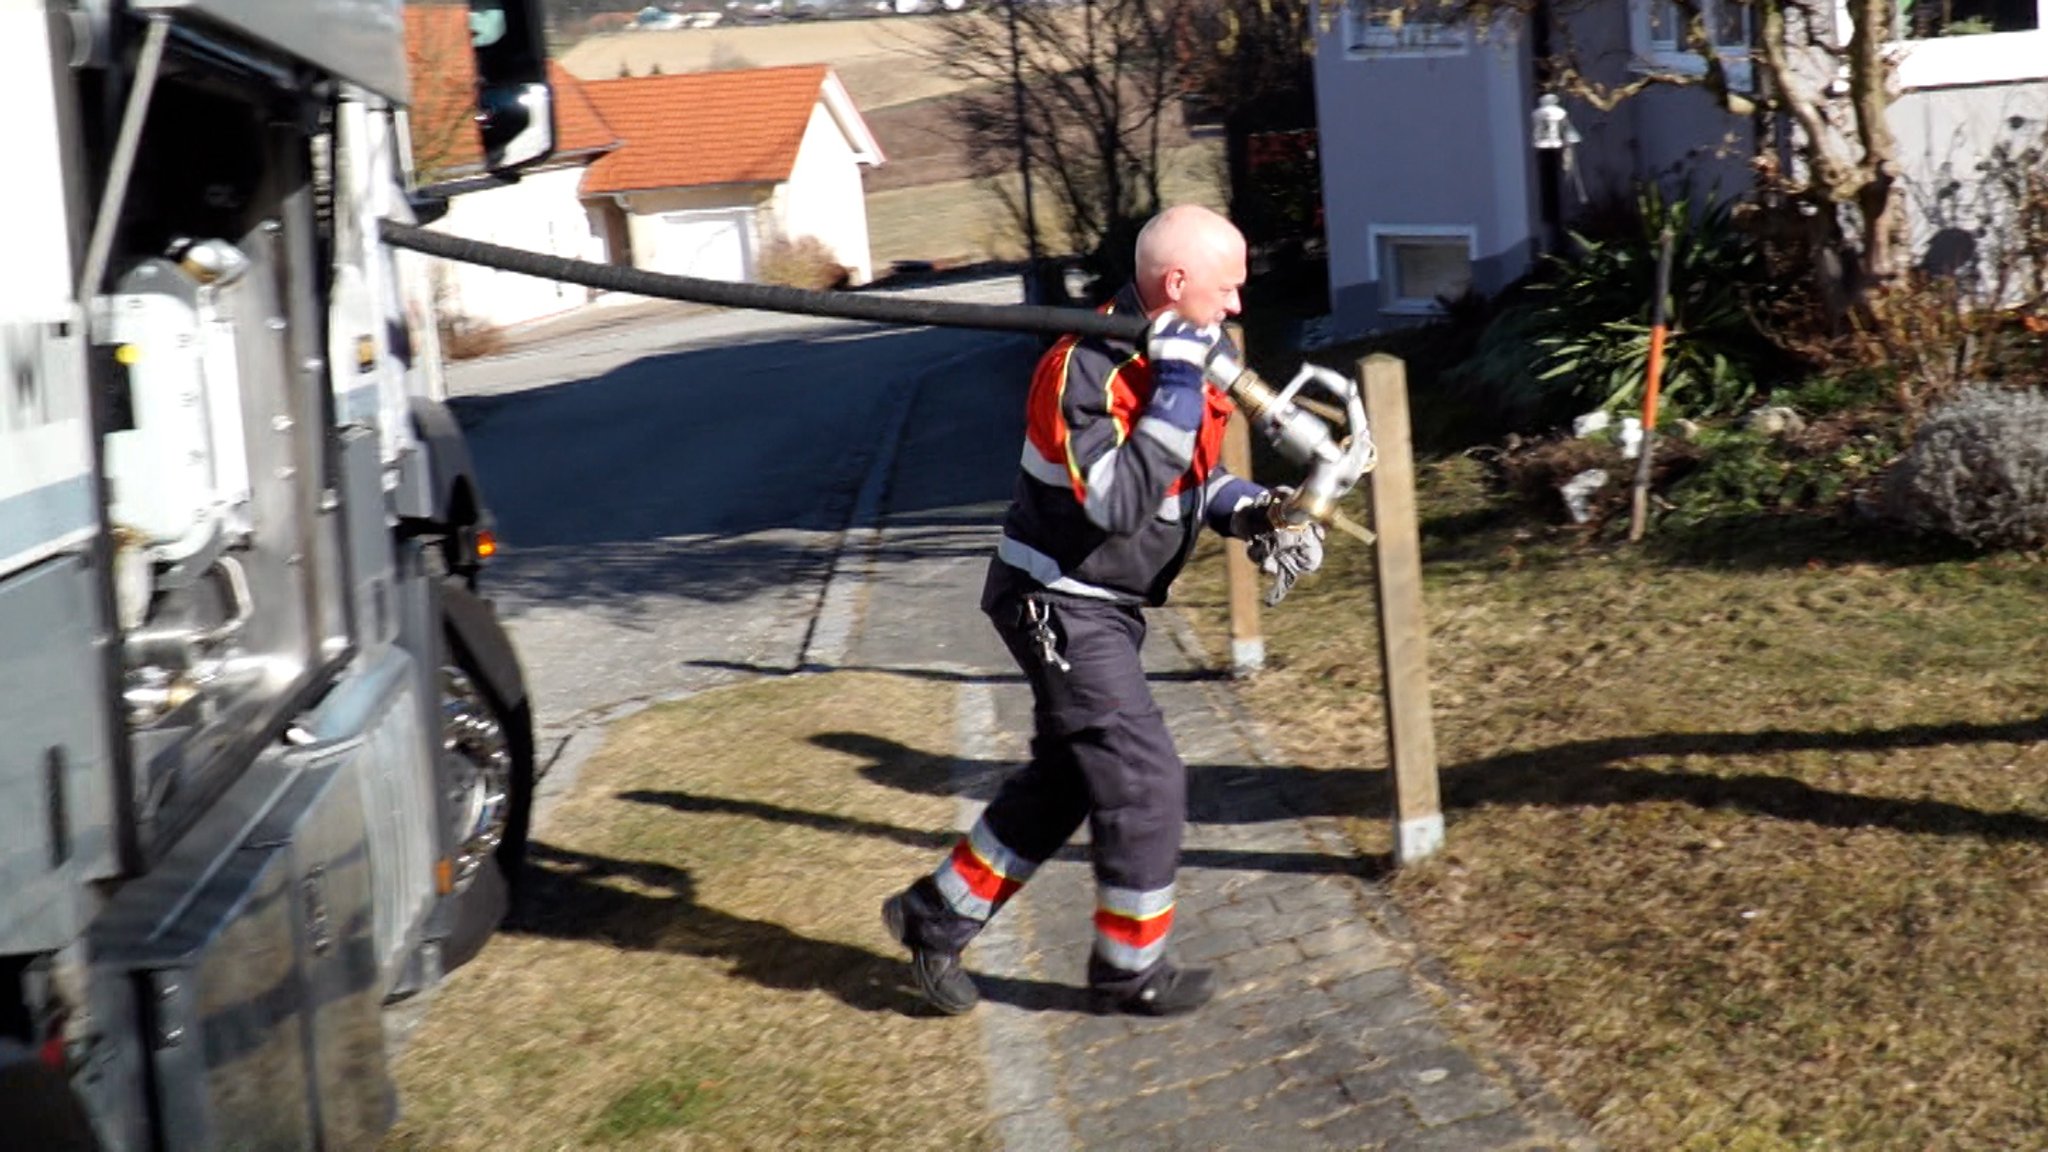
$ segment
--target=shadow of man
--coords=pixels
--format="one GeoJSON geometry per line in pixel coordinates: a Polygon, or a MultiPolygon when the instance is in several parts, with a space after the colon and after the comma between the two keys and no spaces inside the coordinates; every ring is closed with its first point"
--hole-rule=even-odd
{"type": "MultiPolygon", "coordinates": [[[[907,985],[904,959],[837,942],[815,939],[770,922],[738,916],[700,905],[689,872],[659,862],[619,860],[536,842],[530,845],[526,874],[527,894],[503,930],[553,939],[597,941],[617,948],[719,959],[731,964],[730,975],[767,988],[796,992],[823,991],[858,1011],[927,1015],[931,1008],[907,985]],[[655,892],[651,895],[629,890],[633,885],[655,892]]],[[[1029,981],[1010,981],[992,999],[1032,1008],[1068,1007],[1056,987],[1029,981]]]]}

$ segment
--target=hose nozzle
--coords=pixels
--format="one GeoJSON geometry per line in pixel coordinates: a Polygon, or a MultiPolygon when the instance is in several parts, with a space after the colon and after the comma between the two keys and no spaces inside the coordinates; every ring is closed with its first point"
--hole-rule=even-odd
{"type": "Polygon", "coordinates": [[[1239,359],[1230,345],[1218,343],[1205,366],[1206,375],[1238,403],[1251,423],[1289,460],[1308,467],[1308,474],[1294,493],[1274,509],[1277,523],[1299,525],[1312,520],[1336,528],[1370,543],[1373,534],[1341,513],[1337,503],[1377,461],[1359,390],[1354,382],[1328,368],[1306,363],[1286,387],[1277,392],[1239,359]],[[1312,381],[1344,404],[1348,435],[1339,442],[1326,421],[1295,403],[1293,398],[1312,381]]]}

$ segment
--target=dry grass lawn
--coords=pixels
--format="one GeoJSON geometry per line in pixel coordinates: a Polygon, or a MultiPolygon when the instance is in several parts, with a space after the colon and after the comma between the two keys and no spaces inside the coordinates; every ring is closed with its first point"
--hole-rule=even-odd
{"type": "Polygon", "coordinates": [[[950,747],[952,706],[947,686],[877,675],[841,674],[755,683],[656,708],[619,724],[535,839],[531,907],[443,989],[396,1071],[405,1113],[386,1150],[526,1150],[612,1146],[637,1149],[969,1149],[989,1147],[976,1022],[920,1013],[900,950],[879,925],[879,902],[935,859],[954,820],[945,761],[924,750],[950,747]]]}
{"type": "Polygon", "coordinates": [[[961,87],[930,64],[924,55],[938,38],[944,17],[914,17],[849,20],[602,34],[582,40],[561,56],[562,67],[581,80],[615,79],[623,71],[639,77],[658,67],[666,74],[722,69],[820,63],[831,64],[864,114],[902,103],[949,95],[961,87]]]}
{"type": "MultiPolygon", "coordinates": [[[[969,179],[869,193],[867,201],[872,259],[879,275],[898,259],[954,263],[1023,259],[1026,247],[1001,196],[988,181],[969,179]]],[[[1168,202],[1191,201],[1223,208],[1226,198],[1222,183],[1220,142],[1210,140],[1184,148],[1169,156],[1162,177],[1162,192],[1168,202]]],[[[1033,206],[1048,244],[1056,247],[1061,234],[1057,207],[1041,186],[1033,206]]],[[[1014,177],[1005,177],[1002,187],[1017,188],[1014,177]]]]}
{"type": "MultiPolygon", "coordinates": [[[[1425,557],[1436,729],[1449,824],[1447,852],[1396,877],[1390,889],[1428,951],[1444,959],[1491,1033],[1520,1048],[1613,1149],[2038,1149],[2048,1121],[2048,777],[2048,567],[2035,558],[1914,556],[1899,542],[1859,540],[1825,524],[1751,524],[1734,535],[1657,542],[1644,551],[1584,543],[1501,509],[1470,459],[1455,457],[1424,468],[1425,557]]],[[[1271,669],[1251,686],[1251,699],[1291,758],[1329,770],[1362,852],[1387,852],[1384,727],[1367,550],[1340,539],[1328,567],[1264,617],[1271,669]]],[[[1195,564],[1183,594],[1216,654],[1227,653],[1219,562],[1195,564]]]]}

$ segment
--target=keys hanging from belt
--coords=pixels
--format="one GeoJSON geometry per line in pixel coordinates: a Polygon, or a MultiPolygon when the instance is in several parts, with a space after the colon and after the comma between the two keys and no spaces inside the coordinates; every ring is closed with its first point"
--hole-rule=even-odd
{"type": "Polygon", "coordinates": [[[1025,618],[1030,627],[1031,638],[1037,643],[1044,663],[1063,672],[1070,671],[1071,666],[1058,650],[1058,637],[1052,625],[1052,613],[1050,605],[1035,597],[1028,597],[1024,600],[1025,618]]]}

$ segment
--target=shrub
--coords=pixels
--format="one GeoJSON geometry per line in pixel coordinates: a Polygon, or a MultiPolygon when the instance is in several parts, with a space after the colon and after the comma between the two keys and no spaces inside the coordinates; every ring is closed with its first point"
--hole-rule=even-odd
{"type": "Polygon", "coordinates": [[[1632,209],[1619,214],[1624,224],[1603,235],[1574,232],[1575,258],[1546,257],[1542,279],[1530,287],[1528,301],[1505,309],[1490,323],[1470,358],[1455,371],[1482,393],[1497,396],[1505,407],[1551,416],[1561,405],[1577,410],[1637,406],[1646,375],[1659,234],[1668,227],[1674,236],[1665,361],[1661,392],[1672,415],[1710,416],[1731,414],[1746,406],[1764,379],[1785,367],[1787,358],[1756,321],[1751,300],[1768,285],[1758,250],[1733,226],[1730,203],[1713,200],[1699,207],[1684,198],[1668,199],[1652,184],[1639,191],[1632,209]]]}
{"type": "Polygon", "coordinates": [[[443,314],[440,319],[439,332],[443,353],[449,360],[462,360],[491,355],[503,350],[507,341],[502,329],[466,316],[443,314]]]}
{"type": "Polygon", "coordinates": [[[1886,481],[1886,512],[1915,528],[1951,535],[1980,548],[2025,547],[2048,543],[2048,395],[1972,385],[1931,411],[1886,481]]]}
{"type": "Polygon", "coordinates": [[[818,291],[842,289],[850,285],[852,271],[837,260],[835,253],[818,238],[806,235],[792,239],[779,237],[771,239],[764,245],[757,263],[757,279],[763,283],[818,291]]]}

